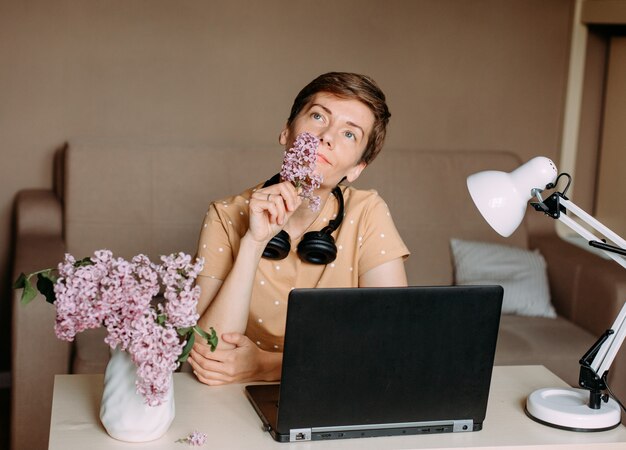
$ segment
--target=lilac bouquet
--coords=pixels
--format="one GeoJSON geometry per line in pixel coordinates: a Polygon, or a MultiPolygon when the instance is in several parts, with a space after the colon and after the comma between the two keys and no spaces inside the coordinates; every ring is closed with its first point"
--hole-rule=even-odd
{"type": "Polygon", "coordinates": [[[29,303],[36,295],[38,289],[56,308],[55,334],[60,340],[73,341],[76,334],[88,329],[104,326],[108,330],[104,341],[113,349],[118,348],[128,353],[137,367],[136,391],[143,395],[146,403],[151,406],[161,405],[167,393],[172,373],[188,356],[195,339],[195,333],[200,334],[214,350],[218,339],[214,329],[207,333],[196,325],[199,316],[196,309],[200,288],[193,285],[203,265],[203,259],[192,262],[190,256],[182,253],[161,257],[161,264],[152,263],[145,255],[137,255],[130,261],[114,257],[109,250],[98,250],[93,257],[77,260],[68,253],[56,269],[46,269],[27,275],[21,274],[13,288],[22,289],[21,304],[29,303]],[[155,300],[163,288],[164,304],[155,300]],[[37,275],[36,291],[29,279],[37,275]]]}
{"type": "Polygon", "coordinates": [[[308,132],[304,132],[297,136],[293,146],[285,152],[280,174],[282,180],[290,181],[297,188],[303,188],[299,194],[303,198],[309,200],[309,206],[313,211],[317,211],[320,206],[320,197],[313,195],[313,191],[321,186],[322,176],[314,172],[316,167],[317,151],[319,144],[319,139],[308,132]]]}

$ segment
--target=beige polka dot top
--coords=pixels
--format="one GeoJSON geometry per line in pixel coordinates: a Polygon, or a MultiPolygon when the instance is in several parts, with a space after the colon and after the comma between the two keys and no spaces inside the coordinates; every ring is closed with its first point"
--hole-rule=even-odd
{"type": "MultiPolygon", "coordinates": [[[[359,276],[381,264],[400,257],[405,258],[410,254],[398,233],[386,204],[375,191],[358,190],[351,187],[342,187],[345,205],[344,221],[333,234],[337,248],[337,257],[333,263],[326,265],[316,265],[301,261],[296,250],[300,239],[291,239],[291,253],[283,260],[261,260],[255,277],[246,335],[262,349],[272,351],[282,351],[286,316],[288,294],[293,288],[332,287],[358,287],[359,276]]],[[[236,196],[214,202],[210,206],[201,229],[197,255],[206,259],[201,276],[224,280],[230,270],[248,225],[248,207],[251,193],[261,185],[236,196]]],[[[317,219],[307,231],[319,230],[326,226],[335,216],[338,208],[337,202],[332,195],[322,209],[317,219]]]]}

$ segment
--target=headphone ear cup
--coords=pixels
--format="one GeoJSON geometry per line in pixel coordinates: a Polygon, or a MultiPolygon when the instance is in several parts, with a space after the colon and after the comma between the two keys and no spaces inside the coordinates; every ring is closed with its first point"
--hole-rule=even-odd
{"type": "Polygon", "coordinates": [[[291,245],[290,238],[289,234],[283,230],[282,230],[270,240],[265,248],[262,256],[267,259],[274,260],[280,260],[286,258],[289,253],[291,249],[291,245]]]}
{"type": "Polygon", "coordinates": [[[313,231],[305,234],[302,239],[297,248],[298,253],[301,259],[307,262],[315,264],[328,264],[336,260],[337,250],[334,239],[331,235],[320,231],[313,231]]]}

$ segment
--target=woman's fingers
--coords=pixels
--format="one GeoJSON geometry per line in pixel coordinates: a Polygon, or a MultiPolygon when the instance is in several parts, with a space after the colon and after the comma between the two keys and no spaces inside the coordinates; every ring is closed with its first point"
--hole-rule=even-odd
{"type": "Polygon", "coordinates": [[[218,385],[232,382],[232,376],[224,372],[224,365],[222,362],[208,358],[203,355],[194,348],[191,352],[188,362],[192,368],[194,374],[202,383],[210,385],[218,385]]]}
{"type": "Polygon", "coordinates": [[[283,227],[287,219],[288,215],[297,209],[301,202],[296,190],[289,182],[281,183],[257,190],[253,193],[251,201],[251,210],[258,212],[266,212],[270,225],[276,225],[283,227]]]}
{"type": "Polygon", "coordinates": [[[279,193],[283,200],[287,211],[292,212],[296,210],[299,205],[298,199],[299,199],[296,188],[292,184],[288,182],[282,182],[275,186],[279,188],[279,193]]]}

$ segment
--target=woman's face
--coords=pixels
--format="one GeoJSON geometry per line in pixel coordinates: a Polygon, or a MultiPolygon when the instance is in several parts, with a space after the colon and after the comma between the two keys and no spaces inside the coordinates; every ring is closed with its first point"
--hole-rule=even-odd
{"type": "Polygon", "coordinates": [[[328,93],[321,92],[314,95],[310,102],[302,109],[291,125],[283,130],[280,135],[280,143],[288,148],[292,146],[298,134],[305,132],[309,132],[320,139],[316,168],[316,172],[321,174],[323,178],[322,186],[334,187],[345,177],[350,182],[355,181],[367,164],[359,161],[366,147],[368,139],[374,124],[374,116],[370,109],[363,103],[354,99],[344,99],[328,93]]]}

